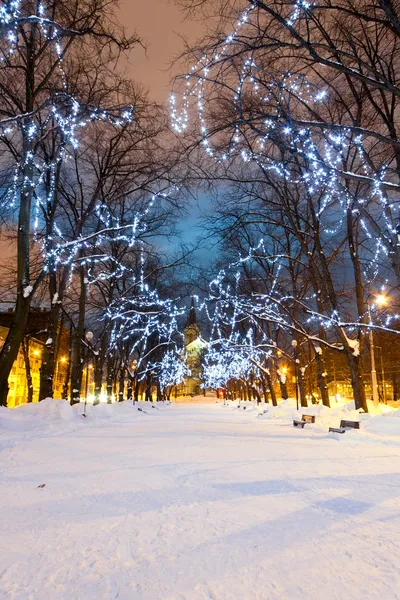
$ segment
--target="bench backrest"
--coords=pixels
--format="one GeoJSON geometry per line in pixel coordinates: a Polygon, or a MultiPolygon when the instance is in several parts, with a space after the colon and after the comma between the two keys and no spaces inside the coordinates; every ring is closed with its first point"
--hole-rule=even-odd
{"type": "Polygon", "coordinates": [[[355,421],[341,420],[340,425],[341,428],[350,428],[359,429],[360,427],[360,423],[355,421]]]}
{"type": "Polygon", "coordinates": [[[306,422],[313,423],[315,423],[315,416],[313,415],[304,415],[303,413],[302,418],[302,420],[306,422]]]}

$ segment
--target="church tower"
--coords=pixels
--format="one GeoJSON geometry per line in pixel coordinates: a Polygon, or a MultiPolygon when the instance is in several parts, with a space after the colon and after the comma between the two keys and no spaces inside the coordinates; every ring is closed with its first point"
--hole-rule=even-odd
{"type": "Polygon", "coordinates": [[[203,353],[207,347],[207,343],[201,338],[200,328],[197,322],[197,317],[193,297],[191,303],[191,304],[185,328],[184,327],[185,347],[185,352],[187,356],[187,365],[191,372],[191,376],[187,378],[184,387],[182,391],[184,395],[194,396],[201,394],[201,378],[201,358],[203,353]]]}
{"type": "Polygon", "coordinates": [[[197,339],[200,335],[200,329],[197,323],[197,319],[194,301],[193,297],[192,297],[190,310],[189,313],[184,331],[185,339],[185,347],[187,346],[197,339]]]}

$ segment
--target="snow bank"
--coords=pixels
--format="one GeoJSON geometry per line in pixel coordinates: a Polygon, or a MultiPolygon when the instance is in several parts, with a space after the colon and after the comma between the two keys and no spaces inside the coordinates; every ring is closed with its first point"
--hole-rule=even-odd
{"type": "Polygon", "coordinates": [[[65,400],[47,398],[44,400],[37,403],[22,404],[11,411],[11,414],[17,413],[21,413],[26,416],[35,417],[45,422],[50,420],[53,424],[60,421],[70,421],[74,419],[75,415],[69,402],[65,400]]]}
{"type": "Polygon", "coordinates": [[[137,417],[139,412],[155,414],[169,405],[162,403],[157,404],[148,402],[143,402],[133,405],[131,401],[127,401],[109,404],[103,403],[94,406],[89,403],[85,406],[83,402],[71,406],[69,402],[65,400],[48,398],[40,402],[19,405],[11,410],[0,406],[0,429],[17,430],[23,430],[29,422],[34,429],[49,424],[53,426],[67,422],[82,421],[81,417],[84,411],[89,420],[120,419],[137,417]]]}
{"type": "Polygon", "coordinates": [[[133,418],[137,418],[142,413],[157,413],[162,407],[162,405],[155,404],[148,402],[143,402],[133,405],[131,401],[124,401],[110,404],[102,403],[94,406],[91,404],[84,405],[84,403],[76,404],[72,407],[72,410],[80,419],[83,412],[85,412],[87,419],[92,420],[99,421],[111,419],[121,421],[126,421],[130,422],[133,418]]]}
{"type": "Polygon", "coordinates": [[[39,403],[24,404],[12,409],[8,409],[3,407],[0,408],[0,433],[2,430],[17,431],[29,431],[42,429],[48,426],[55,427],[61,423],[69,422],[75,419],[75,415],[71,407],[67,401],[63,400],[55,400],[48,398],[39,403]]]}
{"type": "Polygon", "coordinates": [[[313,435],[326,435],[330,427],[339,427],[341,419],[360,422],[360,430],[350,431],[343,435],[338,435],[337,439],[348,441],[367,437],[400,438],[400,409],[395,409],[382,403],[375,407],[372,402],[368,404],[369,413],[363,413],[355,410],[354,401],[342,404],[336,403],[330,408],[320,405],[312,405],[306,408],[301,407],[297,411],[295,398],[280,401],[275,408],[271,404],[242,401],[227,401],[219,403],[222,408],[231,410],[241,414],[245,413],[259,420],[269,421],[274,420],[291,427],[294,419],[300,420],[303,414],[316,416],[315,424],[307,425],[308,432],[313,435]]]}
{"type": "MultiPolygon", "coordinates": [[[[363,438],[386,438],[394,443],[400,443],[400,411],[382,404],[377,407],[369,405],[370,413],[362,414],[355,410],[353,402],[342,404],[334,404],[331,409],[321,405],[312,405],[307,408],[296,409],[296,400],[292,398],[280,402],[276,408],[269,404],[246,401],[218,401],[198,395],[186,403],[199,406],[202,399],[205,408],[228,411],[236,421],[264,421],[267,434],[269,420],[289,428],[293,428],[293,419],[301,419],[303,414],[314,415],[317,422],[306,426],[308,435],[315,436],[327,435],[330,427],[339,427],[341,419],[360,421],[360,430],[336,437],[342,441],[363,438]]],[[[112,421],[120,423],[130,423],[134,420],[158,416],[171,405],[142,402],[134,406],[128,401],[110,404],[101,403],[96,406],[80,403],[72,406],[65,400],[54,400],[49,398],[39,403],[24,404],[13,409],[0,408],[0,445],[10,445],[12,438],[16,444],[17,439],[71,432],[79,429],[99,425],[103,422],[112,421]],[[86,418],[81,417],[85,411],[86,418]]]]}
{"type": "Polygon", "coordinates": [[[70,433],[99,425],[106,422],[130,423],[135,420],[148,418],[148,415],[154,416],[159,415],[166,405],[151,408],[156,405],[149,403],[143,403],[133,406],[131,402],[126,401],[121,403],[107,404],[102,403],[96,406],[89,404],[85,408],[83,402],[72,406],[65,400],[47,398],[39,403],[24,404],[11,409],[0,407],[0,448],[12,447],[24,440],[32,440],[36,438],[70,433]],[[82,417],[84,410],[87,418],[82,417]]]}
{"type": "Polygon", "coordinates": [[[368,433],[388,437],[386,438],[400,437],[400,409],[388,411],[383,414],[368,419],[363,425],[363,429],[368,433]]]}

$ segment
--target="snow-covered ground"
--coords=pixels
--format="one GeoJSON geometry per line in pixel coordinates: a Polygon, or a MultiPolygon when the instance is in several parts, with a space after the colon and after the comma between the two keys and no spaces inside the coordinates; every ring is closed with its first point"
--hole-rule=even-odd
{"type": "Polygon", "coordinates": [[[345,406],[329,410],[317,406],[306,411],[317,415],[317,422],[302,429],[293,428],[294,404],[288,401],[260,416],[266,405],[237,408],[238,403],[178,404],[154,408],[142,402],[143,413],[126,403],[88,407],[88,418],[81,417],[82,405],[72,408],[64,401],[49,401],[36,405],[26,405],[13,410],[0,409],[0,597],[15,600],[130,600],[141,599],[164,600],[334,600],[392,600],[400,597],[400,411],[375,416],[361,415],[361,430],[338,435],[326,433],[329,425],[338,425],[342,415],[359,417],[345,406]]]}

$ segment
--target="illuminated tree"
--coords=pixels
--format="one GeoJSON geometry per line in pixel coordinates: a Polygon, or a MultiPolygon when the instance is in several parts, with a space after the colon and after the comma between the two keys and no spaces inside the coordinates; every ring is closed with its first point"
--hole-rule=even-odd
{"type": "MultiPolygon", "coordinates": [[[[263,232],[257,241],[253,235],[243,253],[256,256],[261,236],[265,241],[260,262],[277,263],[278,276],[273,279],[266,297],[280,310],[263,313],[266,319],[285,331],[295,330],[295,340],[300,348],[304,340],[315,341],[315,359],[319,365],[320,387],[324,387],[322,376],[325,371],[320,352],[331,342],[346,354],[357,407],[367,408],[359,363],[367,324],[366,296],[384,280],[388,266],[399,279],[398,206],[398,97],[397,72],[399,31],[396,9],[387,3],[323,2],[319,4],[299,2],[249,2],[232,25],[237,3],[210,3],[180,2],[192,9],[202,7],[210,11],[216,7],[221,20],[217,33],[186,55],[194,61],[180,80],[182,89],[171,97],[172,120],[176,130],[187,135],[188,142],[203,147],[213,180],[233,183],[236,192],[241,185],[241,210],[236,211],[232,237],[243,228],[243,223],[263,223],[263,232]],[[343,287],[339,280],[340,268],[342,273],[350,269],[353,280],[344,294],[353,293],[354,301],[343,303],[343,287]],[[277,252],[270,246],[269,237],[290,242],[277,252]]],[[[252,306],[250,297],[246,309],[254,314],[261,310],[261,293],[252,306]]]]}
{"type": "Polygon", "coordinates": [[[160,385],[163,398],[169,400],[173,388],[183,383],[184,383],[186,377],[190,377],[191,373],[185,362],[185,358],[181,353],[171,350],[164,353],[159,363],[152,365],[153,369],[156,369],[160,385]]]}
{"type": "MultiPolygon", "coordinates": [[[[131,109],[102,103],[102,93],[80,98],[77,92],[82,82],[79,77],[69,78],[74,60],[79,56],[100,56],[107,53],[116,57],[120,51],[129,48],[135,40],[127,40],[114,26],[112,1],[107,0],[70,3],[62,0],[51,0],[39,3],[27,0],[2,3],[0,15],[1,24],[0,57],[0,84],[2,91],[0,104],[1,149],[7,167],[14,172],[10,184],[3,194],[3,205],[18,214],[17,243],[17,298],[14,316],[7,338],[0,355],[0,404],[5,405],[8,391],[8,376],[22,340],[33,296],[49,271],[53,271],[60,260],[77,254],[85,239],[66,242],[57,220],[58,186],[60,171],[68,148],[78,146],[78,130],[97,120],[110,120],[119,126],[131,119],[131,109]],[[43,257],[42,267],[33,280],[31,274],[31,243],[41,244],[43,257]]],[[[94,69],[93,78],[99,73],[94,69]]]]}

